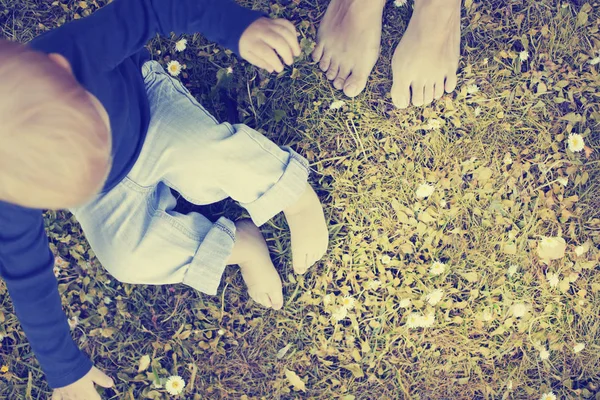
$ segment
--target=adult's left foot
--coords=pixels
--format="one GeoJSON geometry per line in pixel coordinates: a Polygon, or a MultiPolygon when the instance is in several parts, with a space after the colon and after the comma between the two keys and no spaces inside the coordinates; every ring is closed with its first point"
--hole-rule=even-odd
{"type": "Polygon", "coordinates": [[[456,75],[460,53],[460,10],[461,0],[415,0],[414,12],[404,35],[395,51],[392,62],[393,78],[394,82],[391,93],[394,104],[399,108],[407,108],[411,103],[416,106],[427,105],[435,99],[441,98],[444,92],[449,93],[456,89],[457,79],[456,75]]]}

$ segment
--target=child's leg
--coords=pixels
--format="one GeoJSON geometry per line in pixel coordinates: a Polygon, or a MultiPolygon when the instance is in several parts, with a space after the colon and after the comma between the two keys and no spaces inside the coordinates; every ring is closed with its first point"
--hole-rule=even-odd
{"type": "Polygon", "coordinates": [[[177,201],[169,188],[161,182],[154,187],[141,187],[128,177],[108,193],[100,196],[87,205],[71,210],[79,221],[92,248],[102,265],[119,281],[137,284],[165,284],[184,283],[202,292],[212,295],[216,294],[226,264],[239,264],[249,288],[249,293],[254,300],[267,307],[281,308],[283,301],[280,278],[270,260],[266,244],[257,228],[247,220],[234,223],[223,217],[214,224],[199,213],[181,214],[173,211],[177,201]],[[246,279],[248,275],[259,275],[263,278],[258,282],[246,279]]]}
{"type": "Polygon", "coordinates": [[[319,199],[307,183],[308,165],[306,160],[289,148],[281,148],[256,131],[244,125],[219,124],[191,95],[179,81],[168,76],[159,64],[150,62],[144,66],[152,71],[146,77],[148,95],[152,105],[153,129],[166,132],[165,137],[170,139],[158,147],[164,147],[162,163],[154,163],[155,167],[164,171],[163,179],[166,184],[174,188],[191,202],[197,204],[207,204],[231,197],[246,208],[258,227],[283,210],[291,230],[294,267],[296,272],[302,273],[324,255],[328,244],[328,231],[319,199]]]}

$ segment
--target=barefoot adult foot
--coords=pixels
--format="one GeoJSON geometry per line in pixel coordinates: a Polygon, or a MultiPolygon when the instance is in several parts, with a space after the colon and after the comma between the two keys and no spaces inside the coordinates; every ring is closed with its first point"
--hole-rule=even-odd
{"type": "Polygon", "coordinates": [[[329,236],[327,225],[319,198],[311,186],[307,183],[307,188],[303,194],[296,203],[284,210],[284,214],[288,223],[291,234],[292,258],[294,271],[299,274],[305,273],[311,266],[325,255],[328,246],[329,236]]]}
{"type": "Polygon", "coordinates": [[[266,307],[277,309],[282,308],[283,304],[282,283],[280,277],[273,264],[270,257],[267,245],[260,231],[252,221],[248,220],[241,220],[236,222],[236,241],[231,255],[226,264],[237,264],[240,268],[250,296],[256,302],[266,307]]]}
{"type": "Polygon", "coordinates": [[[366,86],[367,80],[379,56],[382,25],[382,17],[385,0],[331,0],[318,31],[317,44],[312,54],[313,60],[319,63],[321,70],[325,72],[328,79],[333,81],[334,87],[339,90],[343,90],[347,96],[354,97],[361,93],[366,86]]]}
{"type": "Polygon", "coordinates": [[[457,70],[460,52],[460,10],[461,0],[415,0],[413,14],[405,33],[395,51],[392,62],[393,78],[392,99],[397,108],[407,108],[411,102],[416,106],[429,104],[435,99],[439,99],[445,92],[450,93],[455,89],[457,82],[457,70]]]}

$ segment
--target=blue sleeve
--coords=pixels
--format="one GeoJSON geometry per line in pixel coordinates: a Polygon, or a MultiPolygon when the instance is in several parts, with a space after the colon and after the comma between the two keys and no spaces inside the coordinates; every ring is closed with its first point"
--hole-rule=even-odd
{"type": "Polygon", "coordinates": [[[172,32],[179,34],[201,33],[207,38],[239,54],[239,41],[242,34],[252,22],[264,15],[260,12],[241,7],[232,0],[115,0],[88,17],[70,22],[33,40],[30,44],[46,49],[64,45],[64,43],[76,43],[85,53],[80,57],[94,61],[109,71],[144,47],[147,42],[158,34],[167,36],[172,32]]]}
{"type": "Polygon", "coordinates": [[[53,272],[54,258],[48,246],[48,240],[44,229],[42,211],[23,208],[0,201],[0,276],[4,279],[17,316],[35,354],[47,378],[49,385],[54,388],[65,386],[78,380],[90,370],[92,364],[88,357],[78,348],[72,339],[66,316],[62,308],[56,277],[53,272]]]}

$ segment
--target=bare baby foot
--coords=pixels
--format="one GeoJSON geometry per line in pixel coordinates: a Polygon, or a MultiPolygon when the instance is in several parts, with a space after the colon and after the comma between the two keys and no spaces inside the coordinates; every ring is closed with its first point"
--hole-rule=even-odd
{"type": "Polygon", "coordinates": [[[314,61],[319,62],[321,70],[325,72],[328,79],[333,81],[334,87],[339,90],[343,89],[344,93],[350,97],[354,97],[361,93],[366,86],[367,80],[379,56],[382,25],[382,17],[385,0],[332,0],[329,5],[318,31],[317,45],[312,54],[314,61]]]}
{"type": "Polygon", "coordinates": [[[251,220],[241,220],[236,222],[236,240],[232,254],[226,264],[236,264],[240,266],[243,278],[248,288],[248,293],[252,299],[263,306],[275,309],[280,309],[283,305],[282,283],[280,277],[273,264],[270,257],[267,245],[260,231],[251,220]]]}
{"type": "Polygon", "coordinates": [[[329,235],[321,203],[317,195],[310,185],[307,183],[307,189],[296,203],[284,211],[285,216],[291,233],[291,239],[293,266],[295,272],[299,274],[305,273],[311,266],[325,255],[328,245],[329,235]]]}
{"type": "Polygon", "coordinates": [[[450,93],[455,89],[457,82],[456,73],[459,59],[460,47],[460,0],[415,0],[414,12],[404,35],[395,51],[392,62],[393,78],[392,99],[397,108],[407,108],[411,102],[417,106],[430,104],[434,99],[440,99],[445,92],[450,93]]]}

